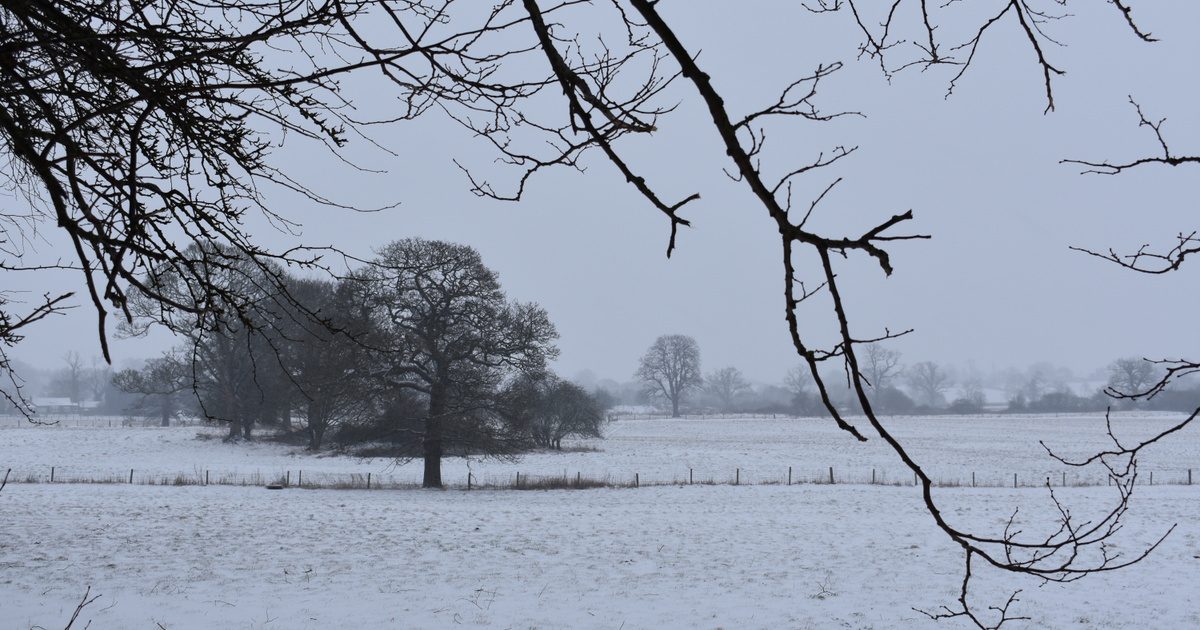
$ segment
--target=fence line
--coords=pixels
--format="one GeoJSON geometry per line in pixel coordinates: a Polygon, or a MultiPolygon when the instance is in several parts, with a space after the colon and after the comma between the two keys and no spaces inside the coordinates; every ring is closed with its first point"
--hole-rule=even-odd
{"type": "MultiPolygon", "coordinates": [[[[647,477],[636,471],[598,476],[584,476],[581,472],[544,475],[524,473],[478,475],[469,471],[466,478],[445,484],[447,488],[467,490],[489,489],[630,488],[662,486],[713,485],[751,486],[756,485],[863,485],[910,487],[918,484],[906,468],[902,476],[896,478],[883,469],[837,469],[831,466],[804,472],[790,466],[774,475],[747,476],[746,469],[738,467],[722,475],[688,469],[668,478],[647,477]]],[[[48,466],[35,470],[8,470],[10,484],[107,484],[177,486],[264,486],[277,488],[332,489],[403,489],[420,488],[420,482],[407,475],[317,472],[294,469],[280,471],[244,473],[199,469],[179,473],[139,472],[136,467],[101,473],[93,471],[73,472],[70,467],[48,466]]],[[[943,476],[932,479],[933,486],[943,488],[1007,488],[1092,487],[1112,485],[1112,478],[1093,475],[1010,473],[982,476],[972,471],[958,476],[943,476]]],[[[1193,468],[1155,476],[1153,471],[1137,476],[1136,485],[1193,485],[1193,468]]]]}
{"type": "MultiPolygon", "coordinates": [[[[974,413],[954,413],[943,410],[927,411],[919,413],[904,413],[900,414],[882,413],[881,417],[901,419],[968,419],[973,420],[988,419],[1011,420],[1025,419],[1104,418],[1105,410],[1087,411],[1031,412],[1013,412],[990,410],[974,413]]],[[[830,420],[830,416],[821,414],[803,414],[784,412],[746,412],[742,413],[704,412],[681,413],[678,417],[669,412],[651,411],[630,411],[618,410],[609,412],[610,418],[624,420],[662,420],[752,419],[830,420]]],[[[1113,418],[1161,419],[1177,417],[1178,412],[1166,410],[1114,409],[1110,412],[1113,418]]],[[[842,414],[848,418],[863,418],[862,414],[850,412],[842,414]]]]}
{"type": "Polygon", "coordinates": [[[632,412],[618,411],[609,413],[611,418],[624,420],[685,419],[699,420],[710,419],[796,419],[804,416],[787,413],[722,413],[716,412],[694,413],[682,413],[677,417],[668,412],[632,412]]]}
{"type": "MultiPolygon", "coordinates": [[[[84,414],[73,414],[38,414],[33,416],[34,422],[22,415],[0,414],[0,427],[31,428],[109,428],[132,427],[161,427],[161,418],[157,416],[84,414]]],[[[197,417],[171,417],[169,427],[220,426],[197,417]]]]}

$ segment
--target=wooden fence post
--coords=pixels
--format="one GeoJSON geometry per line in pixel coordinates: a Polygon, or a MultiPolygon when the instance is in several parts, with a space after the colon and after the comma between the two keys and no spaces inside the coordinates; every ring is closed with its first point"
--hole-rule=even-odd
{"type": "Polygon", "coordinates": [[[209,485],[209,470],[205,470],[204,484],[205,486],[209,485]]]}
{"type": "Polygon", "coordinates": [[[467,489],[469,492],[472,488],[472,473],[468,471],[467,485],[467,489]]]}
{"type": "Polygon", "coordinates": [[[835,483],[834,476],[833,468],[831,465],[829,468],[829,481],[830,485],[835,483]]]}
{"type": "Polygon", "coordinates": [[[1016,488],[1017,488],[1017,473],[1014,473],[1013,476],[1013,487],[1016,488]]]}
{"type": "Polygon", "coordinates": [[[518,490],[520,487],[520,471],[516,472],[516,481],[515,486],[518,490]]]}
{"type": "Polygon", "coordinates": [[[693,482],[693,469],[689,468],[689,484],[690,486],[693,482]]]}
{"type": "Polygon", "coordinates": [[[53,465],[51,468],[50,479],[50,481],[52,484],[55,480],[55,468],[53,465]]]}
{"type": "Polygon", "coordinates": [[[972,473],[972,487],[976,487],[976,474],[973,470],[972,473]]]}
{"type": "Polygon", "coordinates": [[[577,487],[582,487],[581,478],[581,472],[577,471],[576,484],[577,487]]]}
{"type": "Polygon", "coordinates": [[[285,487],[291,486],[290,485],[290,470],[286,470],[288,471],[285,471],[285,487]]]}
{"type": "Polygon", "coordinates": [[[635,480],[635,486],[633,487],[637,488],[640,487],[640,482],[639,473],[635,472],[635,477],[634,482],[635,480]]]}
{"type": "Polygon", "coordinates": [[[872,468],[872,474],[871,483],[873,486],[876,482],[876,469],[872,468]]]}
{"type": "Polygon", "coordinates": [[[303,471],[299,469],[298,474],[298,482],[297,486],[301,488],[303,487],[303,471]]]}
{"type": "Polygon", "coordinates": [[[1188,486],[1192,485],[1192,469],[1188,468],[1188,486]]]}
{"type": "Polygon", "coordinates": [[[1064,470],[1062,473],[1062,486],[1066,488],[1066,473],[1064,470]]]}
{"type": "Polygon", "coordinates": [[[368,472],[367,479],[366,489],[370,490],[371,486],[371,477],[372,473],[368,472]]]}
{"type": "Polygon", "coordinates": [[[740,485],[740,468],[735,468],[735,485],[740,485]]]}
{"type": "Polygon", "coordinates": [[[790,465],[788,468],[788,479],[787,483],[789,486],[792,485],[792,468],[790,465]]]}
{"type": "Polygon", "coordinates": [[[133,480],[134,470],[131,468],[129,476],[129,484],[133,484],[133,480]]]}
{"type": "Polygon", "coordinates": [[[1153,480],[1154,478],[1153,471],[1149,471],[1149,485],[1153,485],[1153,480]]]}

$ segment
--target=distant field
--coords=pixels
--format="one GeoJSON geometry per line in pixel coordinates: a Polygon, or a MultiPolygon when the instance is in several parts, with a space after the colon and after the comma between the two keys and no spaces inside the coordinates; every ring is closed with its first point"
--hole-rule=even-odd
{"type": "MultiPolygon", "coordinates": [[[[732,481],[737,474],[744,483],[783,481],[790,466],[796,481],[827,480],[831,466],[838,482],[867,482],[874,471],[878,481],[911,483],[911,476],[879,438],[859,444],[826,419],[625,419],[609,425],[606,439],[569,443],[596,451],[529,454],[515,461],[446,459],[443,478],[450,484],[465,484],[469,469],[477,482],[509,483],[516,475],[581,475],[627,482],[636,473],[644,484],[687,480],[691,468],[694,480],[732,481]]],[[[307,452],[302,449],[263,441],[233,445],[221,442],[221,427],[154,427],[88,428],[34,427],[14,424],[0,427],[0,469],[13,468],[13,478],[46,477],[55,465],[57,479],[127,477],[131,467],[139,477],[222,475],[268,478],[302,472],[311,482],[370,472],[378,483],[419,483],[421,463],[307,452]]],[[[903,439],[916,459],[940,482],[969,485],[973,472],[979,485],[1010,485],[1015,472],[1021,485],[1039,485],[1048,477],[1058,486],[1065,471],[1068,483],[1106,481],[1102,470],[1065,469],[1046,456],[1039,439],[1066,455],[1081,455],[1108,447],[1102,416],[901,417],[886,419],[888,426],[903,439]]],[[[1156,484],[1186,482],[1189,467],[1200,484],[1200,425],[1195,425],[1146,450],[1142,462],[1143,482],[1154,472],[1156,484]]],[[[1113,415],[1119,437],[1130,440],[1150,434],[1180,420],[1178,415],[1113,415]]]]}

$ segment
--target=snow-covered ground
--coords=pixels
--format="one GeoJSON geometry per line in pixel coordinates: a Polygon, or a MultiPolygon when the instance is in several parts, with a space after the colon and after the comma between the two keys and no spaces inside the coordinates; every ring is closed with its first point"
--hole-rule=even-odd
{"type": "MultiPolygon", "coordinates": [[[[371,472],[383,481],[417,481],[419,464],[321,454],[265,441],[230,445],[220,441],[221,428],[74,428],[13,425],[0,429],[0,469],[12,467],[14,482],[0,494],[0,628],[62,627],[87,587],[101,597],[81,615],[94,628],[327,628],[331,627],[672,628],[823,628],[960,627],[947,621],[937,625],[911,610],[953,603],[961,569],[961,553],[935,528],[912,487],[845,485],[670,486],[576,491],[446,491],[266,490],[258,487],[47,484],[18,483],[55,465],[57,479],[152,476],[305,473],[307,479],[371,472]]],[[[781,480],[792,465],[797,479],[825,477],[833,466],[840,482],[869,480],[870,471],[908,480],[880,440],[857,443],[824,419],[623,420],[609,426],[607,439],[574,444],[594,451],[531,454],[516,462],[446,460],[445,478],[462,482],[469,466],[479,478],[504,481],[514,474],[574,474],[623,480],[636,472],[644,482],[684,479],[690,467],[698,480],[729,480],[740,467],[743,482],[781,480]]],[[[1140,487],[1116,548],[1131,553],[1177,522],[1177,531],[1143,564],[1066,587],[981,574],[980,596],[997,604],[1014,588],[1025,588],[1017,613],[1037,620],[1025,627],[1200,627],[1200,486],[1161,485],[1200,470],[1200,427],[1192,427],[1147,450],[1143,470],[1156,470],[1158,485],[1140,487]]],[[[1076,417],[896,418],[887,422],[940,479],[1006,483],[1016,471],[1030,485],[1057,472],[1037,441],[1078,454],[1105,446],[1102,417],[1076,417]]],[[[1053,515],[1043,489],[941,488],[937,492],[952,523],[997,533],[1018,504],[1026,518],[1053,515]]],[[[1109,506],[1112,488],[1096,487],[1056,490],[1079,518],[1109,506]]],[[[1179,420],[1171,416],[1118,417],[1116,429],[1131,440],[1179,420]]]]}
{"type": "MultiPolygon", "coordinates": [[[[961,569],[961,554],[929,521],[913,488],[876,486],[707,486],[523,492],[285,490],[233,487],[16,484],[0,492],[0,628],[63,627],[88,585],[99,598],[84,610],[76,627],[109,628],[609,628],[961,628],[957,622],[932,622],[911,610],[953,603],[961,569]]],[[[1000,603],[1011,588],[1024,588],[1015,612],[1035,619],[1016,628],[1200,628],[1200,494],[1196,487],[1140,488],[1117,548],[1130,553],[1178,521],[1177,531],[1143,564],[1064,586],[981,573],[978,593],[984,603],[1000,603]]],[[[1046,497],[1042,489],[940,489],[951,522],[998,528],[1017,503],[1026,511],[1046,497]]],[[[1061,491],[1080,514],[1099,508],[1109,488],[1078,488],[1061,491]]]]}
{"type": "MultiPolygon", "coordinates": [[[[469,467],[478,481],[508,483],[518,471],[524,475],[582,475],[626,482],[636,473],[644,483],[685,480],[691,468],[696,480],[732,481],[738,468],[743,483],[784,480],[790,465],[796,480],[826,479],[831,466],[839,482],[870,481],[873,468],[879,480],[910,482],[911,477],[879,438],[860,444],[827,419],[746,418],[742,419],[621,419],[608,427],[606,439],[569,444],[599,449],[594,452],[534,453],[515,461],[445,460],[443,468],[446,482],[464,485],[469,467]]],[[[56,467],[56,479],[112,477],[125,479],[132,467],[138,480],[147,477],[201,476],[208,469],[213,479],[228,476],[275,478],[291,470],[293,482],[300,470],[312,483],[372,473],[377,483],[419,482],[421,462],[398,464],[390,459],[308,454],[301,448],[265,442],[231,445],[220,442],[221,428],[88,428],[32,427],[15,423],[0,429],[0,469],[13,468],[13,478],[48,477],[50,466],[56,467]]],[[[1058,485],[1065,469],[1047,456],[1038,440],[1067,455],[1089,454],[1110,446],[1100,414],[1069,416],[1033,416],[892,418],[885,421],[938,481],[969,484],[973,471],[979,485],[1010,485],[1015,472],[1021,485],[1043,484],[1047,476],[1058,485]]],[[[1200,425],[1193,426],[1147,449],[1142,460],[1142,482],[1148,482],[1151,471],[1156,484],[1185,482],[1189,468],[1200,483],[1200,425]]],[[[1143,437],[1181,420],[1179,415],[1114,415],[1114,426],[1122,440],[1143,437]]],[[[1069,469],[1067,481],[1105,482],[1102,471],[1069,469]]],[[[863,431],[870,437],[870,427],[861,422],[863,431]]]]}

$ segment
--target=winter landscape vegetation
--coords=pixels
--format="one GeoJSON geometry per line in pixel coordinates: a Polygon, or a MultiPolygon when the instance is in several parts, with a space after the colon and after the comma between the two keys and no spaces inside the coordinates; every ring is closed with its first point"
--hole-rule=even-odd
{"type": "Polygon", "coordinates": [[[1200,153],[1194,109],[1197,7],[1132,0],[701,2],[634,0],[0,0],[0,612],[0,628],[1200,628],[1200,363],[1193,322],[1200,298],[1188,283],[1200,243],[1187,212],[1200,153]]]}

